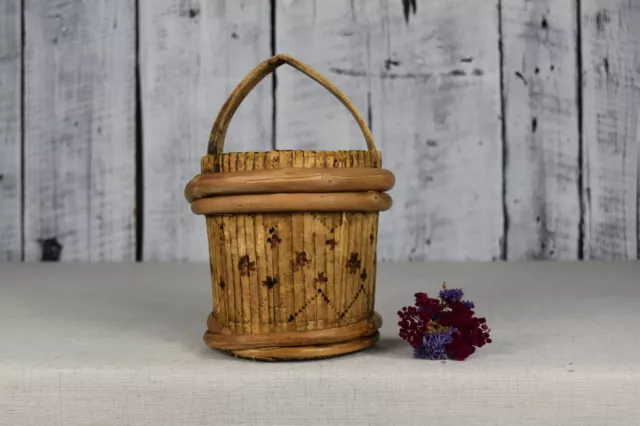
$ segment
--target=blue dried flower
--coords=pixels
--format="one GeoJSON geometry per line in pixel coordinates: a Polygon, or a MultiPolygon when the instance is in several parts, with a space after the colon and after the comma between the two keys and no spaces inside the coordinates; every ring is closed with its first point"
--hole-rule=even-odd
{"type": "Polygon", "coordinates": [[[463,289],[442,289],[439,294],[440,298],[446,302],[455,302],[460,301],[464,294],[462,290],[463,289]]]}
{"type": "Polygon", "coordinates": [[[463,304],[469,309],[474,309],[475,306],[473,302],[471,301],[462,301],[463,304]]]}
{"type": "Polygon", "coordinates": [[[423,338],[423,344],[420,348],[414,349],[414,357],[420,359],[443,360],[449,358],[445,349],[448,344],[452,342],[452,334],[455,330],[455,328],[450,328],[444,332],[437,332],[426,334],[423,338]]]}

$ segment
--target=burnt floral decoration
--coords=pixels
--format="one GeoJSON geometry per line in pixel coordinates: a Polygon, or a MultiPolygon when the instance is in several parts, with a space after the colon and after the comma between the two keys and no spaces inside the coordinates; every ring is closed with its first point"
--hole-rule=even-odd
{"type": "Polygon", "coordinates": [[[334,239],[336,238],[332,238],[325,241],[327,242],[325,243],[332,252],[338,244],[338,242],[334,239]]]}
{"type": "Polygon", "coordinates": [[[307,266],[310,262],[311,264],[311,259],[307,258],[307,255],[305,251],[298,251],[300,252],[296,252],[296,255],[294,261],[294,266],[296,270],[298,270],[303,267],[307,266]]]}
{"type": "Polygon", "coordinates": [[[328,278],[326,277],[325,272],[319,272],[317,277],[314,280],[315,283],[326,283],[328,282],[328,278]]]}
{"type": "Polygon", "coordinates": [[[245,255],[240,258],[240,260],[238,266],[240,273],[241,276],[250,276],[252,271],[253,272],[256,270],[255,261],[250,261],[249,255],[245,255]]]}
{"type": "Polygon", "coordinates": [[[347,261],[346,266],[348,269],[350,274],[356,274],[357,272],[361,267],[361,261],[359,258],[359,254],[356,252],[352,252],[349,259],[347,261]]]}
{"type": "Polygon", "coordinates": [[[274,278],[270,276],[267,276],[265,281],[263,281],[263,285],[265,285],[268,289],[272,289],[278,282],[277,278],[274,278]]]}
{"type": "Polygon", "coordinates": [[[367,272],[365,267],[360,275],[360,278],[362,281],[366,281],[368,277],[367,272]]]}
{"type": "Polygon", "coordinates": [[[278,235],[275,228],[271,227],[269,231],[270,236],[269,236],[266,241],[269,245],[270,244],[271,248],[276,248],[280,243],[282,241],[278,235]]]}

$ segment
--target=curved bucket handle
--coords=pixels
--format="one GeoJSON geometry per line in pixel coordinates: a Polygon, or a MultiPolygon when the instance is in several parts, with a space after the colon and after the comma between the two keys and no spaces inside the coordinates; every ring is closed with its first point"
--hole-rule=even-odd
{"type": "Polygon", "coordinates": [[[208,154],[222,154],[227,130],[233,115],[241,103],[253,88],[266,76],[280,66],[286,63],[317,82],[330,92],[349,110],[356,121],[362,132],[369,151],[375,152],[376,148],[371,132],[362,116],[346,95],[325,77],[309,66],[285,54],[278,54],[260,63],[240,82],[229,96],[222,107],[214,123],[209,137],[208,154]]]}

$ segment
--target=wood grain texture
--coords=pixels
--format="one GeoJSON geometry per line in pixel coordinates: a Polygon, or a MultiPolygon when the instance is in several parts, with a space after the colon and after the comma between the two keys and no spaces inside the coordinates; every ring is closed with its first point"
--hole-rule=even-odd
{"type": "Polygon", "coordinates": [[[532,2],[524,0],[503,0],[502,13],[505,137],[505,202],[508,221],[506,249],[508,259],[518,260],[541,259],[577,259],[579,255],[580,221],[579,154],[577,32],[576,2],[545,0],[532,2]]]}
{"type": "Polygon", "coordinates": [[[22,257],[22,234],[21,155],[21,76],[22,70],[21,57],[22,53],[21,32],[21,2],[14,0],[0,0],[0,261],[20,261],[22,257]]]}
{"type": "Polygon", "coordinates": [[[583,0],[581,18],[582,42],[582,58],[584,66],[583,105],[585,213],[585,258],[606,259],[616,258],[635,259],[638,255],[638,151],[640,101],[640,4],[634,1],[610,0],[583,0]]]}
{"type": "MultiPolygon", "coordinates": [[[[295,56],[319,70],[348,95],[371,126],[388,168],[396,174],[393,209],[380,215],[379,260],[491,260],[636,258],[640,253],[640,151],[638,147],[640,45],[640,7],[630,0],[453,0],[404,2],[399,0],[237,0],[137,0],[139,16],[139,58],[136,54],[136,2],[0,0],[0,261],[31,260],[127,261],[135,259],[136,58],[140,65],[143,171],[143,259],[154,261],[211,261],[205,230],[214,232],[201,216],[191,214],[183,198],[183,187],[198,171],[198,161],[207,151],[207,135],[220,106],[244,75],[272,54],[272,36],[277,51],[295,56]],[[275,29],[270,19],[272,3],[275,7],[275,29]],[[26,44],[22,70],[22,33],[26,44]],[[25,132],[20,129],[23,109],[25,132]]],[[[315,81],[286,65],[279,68],[275,96],[270,75],[251,92],[231,122],[226,151],[270,151],[275,140],[278,149],[366,149],[362,133],[345,107],[315,81]]],[[[314,239],[298,242],[314,262],[325,263],[328,283],[316,286],[330,293],[351,291],[332,282],[345,271],[335,270],[332,263],[352,250],[343,220],[327,214],[328,229],[318,230],[309,216],[294,225],[317,232],[314,239]],[[322,246],[322,239],[335,241],[335,246],[322,246]]],[[[277,291],[266,291],[261,282],[280,273],[281,250],[264,244],[246,249],[269,261],[247,288],[260,288],[250,308],[270,318],[267,327],[289,327],[281,317],[291,302],[277,291]]],[[[220,289],[229,317],[242,314],[242,292],[220,289]]],[[[355,159],[331,150],[316,159],[328,168],[343,167],[355,159]]],[[[266,223],[280,217],[276,212],[245,228],[245,239],[268,230],[266,223]]],[[[255,153],[254,167],[280,167],[280,153],[269,153],[260,161],[255,153]]],[[[379,224],[356,217],[355,233],[377,231],[379,224]]],[[[218,268],[232,271],[239,260],[220,255],[218,268]]],[[[231,223],[229,217],[220,217],[217,226],[231,223]]],[[[329,311],[326,324],[339,321],[329,311]]],[[[377,255],[359,247],[365,257],[377,255]]],[[[316,312],[327,308],[315,301],[316,312]]]]}
{"type": "MultiPolygon", "coordinates": [[[[318,1],[296,0],[276,0],[276,48],[278,52],[286,53],[298,58],[316,69],[327,77],[346,94],[365,117],[368,110],[368,78],[352,78],[339,70],[364,69],[367,64],[366,50],[368,45],[367,32],[363,31],[357,19],[361,6],[358,1],[329,0],[318,1]]],[[[362,149],[365,145],[362,134],[350,114],[336,99],[317,83],[297,71],[287,67],[282,67],[277,71],[276,112],[276,149],[296,149],[333,150],[362,149]]]]}
{"type": "MultiPolygon", "coordinates": [[[[215,117],[227,96],[246,73],[262,60],[270,56],[270,8],[268,2],[215,0],[209,1],[140,0],[140,54],[144,135],[144,174],[145,182],[144,259],[166,261],[179,260],[204,261],[208,258],[204,219],[191,214],[183,199],[183,187],[198,171],[199,158],[206,153],[208,133],[215,117]]],[[[244,102],[233,118],[228,135],[227,151],[257,151],[270,149],[272,138],[272,117],[271,77],[267,77],[244,102]]]]}
{"type": "Polygon", "coordinates": [[[25,195],[24,206],[25,260],[57,260],[59,252],[42,257],[41,241],[46,240],[59,242],[62,249],[60,259],[66,261],[130,261],[135,259],[135,13],[133,2],[115,2],[107,0],[87,0],[81,2],[24,0],[25,67],[24,71],[25,87],[24,110],[25,117],[24,156],[25,195]]]}
{"type": "Polygon", "coordinates": [[[405,17],[401,1],[362,1],[368,21],[370,47],[369,68],[352,70],[353,78],[360,79],[363,72],[372,80],[371,96],[372,126],[375,139],[383,154],[383,165],[396,175],[396,186],[390,193],[394,200],[394,209],[380,215],[379,260],[490,260],[500,256],[500,241],[503,234],[500,111],[497,1],[476,1],[456,0],[433,2],[417,2],[405,17]]]}

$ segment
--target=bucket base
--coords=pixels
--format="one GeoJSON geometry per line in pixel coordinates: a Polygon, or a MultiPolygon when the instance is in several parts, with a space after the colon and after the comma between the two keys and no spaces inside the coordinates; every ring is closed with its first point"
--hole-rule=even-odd
{"type": "Polygon", "coordinates": [[[233,335],[218,322],[211,314],[208,319],[208,329],[204,334],[203,339],[208,346],[234,356],[253,360],[276,361],[317,359],[333,357],[362,350],[374,345],[379,340],[379,329],[382,323],[382,319],[378,313],[374,313],[369,319],[354,324],[326,329],[298,332],[284,332],[247,335],[233,335]]]}
{"type": "Polygon", "coordinates": [[[363,350],[374,345],[379,340],[379,334],[377,331],[375,334],[347,342],[324,345],[308,346],[268,348],[222,351],[234,356],[247,359],[265,361],[307,360],[329,358],[363,350]]]}

